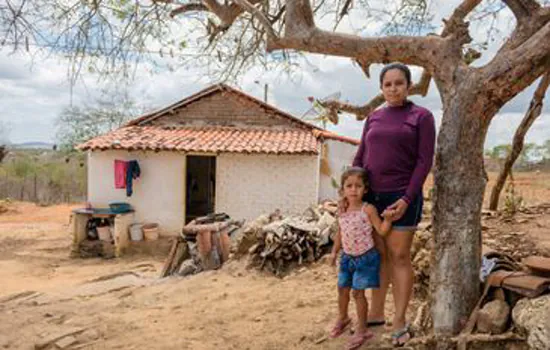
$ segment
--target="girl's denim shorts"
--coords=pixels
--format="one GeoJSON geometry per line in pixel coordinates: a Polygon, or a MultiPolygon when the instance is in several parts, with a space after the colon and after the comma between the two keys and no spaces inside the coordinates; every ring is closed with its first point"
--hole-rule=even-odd
{"type": "Polygon", "coordinates": [[[373,248],[358,256],[354,256],[342,253],[340,261],[340,265],[338,275],[338,287],[343,288],[350,288],[356,290],[362,290],[374,288],[379,288],[380,282],[380,274],[381,256],[376,248],[373,248]]]}

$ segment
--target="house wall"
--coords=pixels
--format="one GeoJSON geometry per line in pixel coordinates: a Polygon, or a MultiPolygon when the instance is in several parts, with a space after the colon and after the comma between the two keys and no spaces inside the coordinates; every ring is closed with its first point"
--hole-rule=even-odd
{"type": "Polygon", "coordinates": [[[94,207],[106,207],[110,202],[121,201],[130,203],[136,210],[135,217],[137,222],[160,222],[163,233],[172,233],[179,232],[183,226],[184,214],[185,155],[179,153],[165,152],[155,153],[116,151],[88,152],[88,200],[94,207]],[[114,182],[114,159],[127,160],[138,160],[141,170],[141,178],[134,182],[134,194],[130,197],[126,197],[126,189],[115,189],[114,182]]]}
{"type": "Polygon", "coordinates": [[[151,125],[168,126],[191,126],[218,125],[227,126],[250,127],[291,128],[299,127],[303,129],[303,125],[299,124],[268,109],[236,93],[228,91],[211,94],[189,104],[175,109],[172,114],[168,114],[151,121],[151,125]]]}
{"type": "Polygon", "coordinates": [[[262,214],[272,212],[276,209],[280,209],[284,213],[302,213],[310,204],[316,204],[318,200],[319,180],[319,155],[265,155],[243,154],[221,154],[217,160],[216,185],[216,211],[225,212],[235,219],[253,219],[262,214]]]}
{"type": "Polygon", "coordinates": [[[343,142],[334,140],[326,140],[324,143],[327,153],[325,157],[328,161],[328,168],[331,173],[325,173],[321,172],[319,190],[319,200],[330,199],[338,199],[338,190],[332,186],[331,178],[334,178],[339,184],[341,174],[344,167],[351,165],[358,146],[343,142]]]}
{"type": "MultiPolygon", "coordinates": [[[[137,222],[159,222],[164,235],[180,232],[184,220],[185,206],[184,192],[186,157],[180,153],[162,152],[156,153],[146,152],[105,151],[103,152],[89,152],[88,157],[88,201],[95,207],[107,207],[110,202],[123,201],[130,203],[136,210],[135,217],[137,222]],[[126,189],[114,189],[114,159],[127,160],[138,160],[141,168],[141,178],[134,182],[134,194],[130,197],[126,197],[126,189]]],[[[222,154],[217,157],[216,182],[216,212],[226,212],[234,219],[252,219],[264,213],[270,213],[279,207],[284,213],[301,213],[310,205],[318,202],[319,180],[319,155],[278,155],[222,154]]]]}

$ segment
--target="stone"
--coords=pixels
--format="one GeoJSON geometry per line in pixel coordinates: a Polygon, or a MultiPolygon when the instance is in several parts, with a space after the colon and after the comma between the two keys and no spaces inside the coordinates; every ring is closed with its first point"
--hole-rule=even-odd
{"type": "Polygon", "coordinates": [[[61,328],[56,332],[51,334],[47,334],[40,342],[35,343],[34,348],[36,350],[46,349],[56,342],[63,338],[75,335],[81,333],[86,330],[85,328],[75,327],[68,327],[66,328],[61,328]]]}
{"type": "Polygon", "coordinates": [[[477,323],[477,328],[478,332],[482,333],[499,334],[503,333],[506,329],[508,324],[509,319],[510,309],[509,305],[505,301],[498,299],[489,302],[479,311],[477,323]]]}
{"type": "Polygon", "coordinates": [[[527,334],[527,342],[531,349],[536,350],[546,350],[550,348],[550,293],[537,298],[529,299],[525,298],[518,301],[512,312],[512,318],[514,323],[519,330],[527,334]]]}
{"type": "Polygon", "coordinates": [[[74,344],[78,341],[77,340],[75,337],[71,336],[67,336],[57,341],[55,344],[59,349],[65,349],[74,344]]]}

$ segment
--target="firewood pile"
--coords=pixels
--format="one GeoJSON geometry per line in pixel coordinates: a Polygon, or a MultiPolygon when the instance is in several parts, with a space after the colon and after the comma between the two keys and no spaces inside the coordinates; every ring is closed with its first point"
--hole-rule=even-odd
{"type": "Polygon", "coordinates": [[[277,211],[269,215],[262,215],[247,225],[243,231],[243,236],[238,251],[243,252],[243,246],[247,246],[250,257],[249,266],[270,272],[278,276],[282,276],[297,266],[316,261],[327,252],[337,230],[337,221],[335,217],[337,210],[337,204],[333,202],[326,202],[318,206],[309,207],[301,216],[294,216],[284,217],[277,211]]]}
{"type": "Polygon", "coordinates": [[[215,213],[194,220],[182,228],[181,236],[174,240],[171,249],[161,273],[161,277],[165,277],[176,274],[181,276],[185,276],[198,273],[207,270],[217,269],[228,259],[229,251],[229,244],[224,244],[229,241],[229,235],[242,226],[243,222],[232,220],[226,213],[215,213]]]}

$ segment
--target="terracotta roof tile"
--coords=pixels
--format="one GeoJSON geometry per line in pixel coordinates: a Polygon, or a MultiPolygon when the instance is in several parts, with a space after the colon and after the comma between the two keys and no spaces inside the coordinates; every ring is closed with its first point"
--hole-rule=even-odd
{"type": "Polygon", "coordinates": [[[163,150],[174,151],[220,153],[224,152],[243,153],[292,154],[306,153],[313,154],[318,154],[318,142],[317,137],[311,130],[303,129],[288,129],[284,130],[270,129],[253,129],[215,126],[211,127],[193,127],[167,128],[155,126],[126,126],[95,138],[76,147],[81,150],[146,150],[159,151],[163,150]]]}

